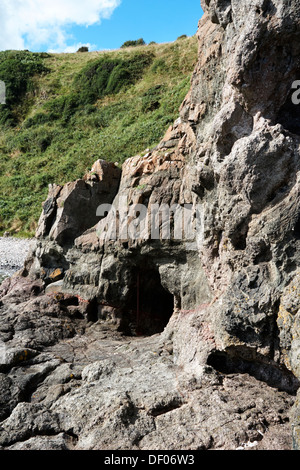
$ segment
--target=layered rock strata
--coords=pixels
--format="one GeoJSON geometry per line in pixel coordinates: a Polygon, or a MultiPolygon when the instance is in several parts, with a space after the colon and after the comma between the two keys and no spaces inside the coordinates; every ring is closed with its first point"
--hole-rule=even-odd
{"type": "Polygon", "coordinates": [[[299,308],[299,155],[300,133],[299,108],[293,97],[293,84],[300,76],[300,7],[297,1],[269,0],[204,0],[205,15],[198,24],[199,59],[191,81],[191,89],[180,109],[180,117],[168,131],[158,146],[126,161],[121,170],[114,165],[99,160],[83,179],[62,187],[51,186],[41,217],[34,247],[22,271],[1,285],[0,364],[0,397],[1,403],[0,445],[5,449],[283,449],[300,448],[300,412],[298,391],[300,377],[299,308]],[[159,215],[152,233],[153,209],[172,208],[165,218],[159,215]],[[182,214],[189,227],[177,224],[182,214]]]}

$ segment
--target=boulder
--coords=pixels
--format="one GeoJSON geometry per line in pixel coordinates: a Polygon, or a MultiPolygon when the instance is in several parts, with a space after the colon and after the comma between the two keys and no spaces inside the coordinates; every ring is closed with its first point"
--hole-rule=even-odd
{"type": "Polygon", "coordinates": [[[68,183],[62,187],[55,185],[50,185],[48,197],[43,206],[43,212],[40,218],[36,234],[36,238],[47,237],[55,241],[60,245],[71,245],[77,237],[96,224],[99,219],[96,214],[98,206],[105,203],[110,204],[115,196],[119,185],[120,175],[120,170],[113,163],[109,163],[99,159],[93,166],[90,172],[82,179],[68,183]]]}

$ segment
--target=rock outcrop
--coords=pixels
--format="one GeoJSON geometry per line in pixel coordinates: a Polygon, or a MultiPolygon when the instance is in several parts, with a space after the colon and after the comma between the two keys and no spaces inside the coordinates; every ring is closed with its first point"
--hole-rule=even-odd
{"type": "Polygon", "coordinates": [[[299,151],[300,141],[299,106],[292,100],[293,84],[300,76],[300,7],[296,0],[204,0],[205,15],[198,24],[199,59],[191,81],[191,89],[180,109],[180,117],[168,131],[158,146],[126,161],[121,169],[100,160],[83,179],[62,187],[51,186],[37,232],[35,245],[22,271],[0,286],[0,399],[1,403],[0,444],[4,449],[300,449],[300,410],[298,390],[300,385],[299,298],[300,214],[299,151]],[[156,217],[153,231],[153,210],[164,208],[156,217]]]}

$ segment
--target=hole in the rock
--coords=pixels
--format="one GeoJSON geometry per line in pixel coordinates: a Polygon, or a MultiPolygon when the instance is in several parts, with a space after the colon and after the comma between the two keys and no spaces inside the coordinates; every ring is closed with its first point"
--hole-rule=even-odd
{"type": "Polygon", "coordinates": [[[221,140],[219,141],[217,146],[218,150],[223,158],[224,158],[230,154],[234,144],[238,140],[236,136],[235,136],[231,133],[229,133],[225,135],[224,134],[221,140]]]}
{"type": "Polygon", "coordinates": [[[298,380],[289,370],[282,366],[268,362],[249,360],[220,351],[213,351],[208,358],[207,364],[213,367],[214,369],[223,374],[232,374],[237,373],[244,374],[248,374],[260,381],[264,382],[270,386],[276,388],[280,391],[284,391],[295,396],[300,385],[298,380]]]}
{"type": "Polygon", "coordinates": [[[228,156],[231,152],[234,145],[238,140],[242,138],[250,135],[253,129],[254,122],[252,116],[245,112],[245,110],[239,105],[237,105],[233,113],[229,119],[223,124],[222,131],[217,142],[217,149],[220,154],[220,158],[221,160],[228,156]]]}
{"type": "Polygon", "coordinates": [[[258,264],[271,261],[273,256],[272,253],[270,246],[263,240],[262,239],[259,243],[257,253],[253,260],[254,265],[258,265],[258,264]]]}
{"type": "Polygon", "coordinates": [[[96,298],[93,299],[87,303],[86,310],[86,312],[87,320],[93,322],[97,322],[98,318],[98,303],[96,298]]]}
{"type": "Polygon", "coordinates": [[[126,307],[126,311],[120,327],[121,331],[129,335],[148,336],[162,332],[167,325],[173,313],[174,307],[174,299],[173,295],[163,288],[158,270],[146,266],[142,266],[133,273],[133,280],[129,298],[126,307]]]}
{"type": "Polygon", "coordinates": [[[264,17],[267,17],[269,14],[274,15],[276,14],[277,10],[276,6],[274,5],[273,1],[269,0],[264,0],[264,1],[261,8],[262,12],[264,17]]]}
{"type": "Polygon", "coordinates": [[[246,248],[247,244],[247,239],[249,227],[249,224],[247,220],[244,220],[237,226],[235,231],[231,234],[230,235],[230,239],[233,246],[235,250],[243,250],[246,248]]]}

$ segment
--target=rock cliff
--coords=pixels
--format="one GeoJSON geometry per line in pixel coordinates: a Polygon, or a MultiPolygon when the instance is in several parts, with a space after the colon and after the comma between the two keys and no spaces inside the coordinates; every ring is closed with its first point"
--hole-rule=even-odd
{"type": "Polygon", "coordinates": [[[199,59],[192,78],[190,91],[182,104],[179,117],[157,147],[127,160],[121,168],[99,160],[84,178],[63,187],[51,186],[40,220],[35,243],[22,271],[1,285],[0,328],[0,445],[5,449],[279,449],[300,449],[300,410],[298,390],[300,377],[299,302],[300,205],[299,160],[300,131],[299,106],[292,100],[293,84],[300,76],[300,6],[296,0],[206,0],[201,3],[205,13],[198,26],[199,59]],[[148,230],[156,207],[165,208],[168,218],[157,215],[154,233],[148,230]],[[177,224],[181,216],[190,226],[177,224]]]}

